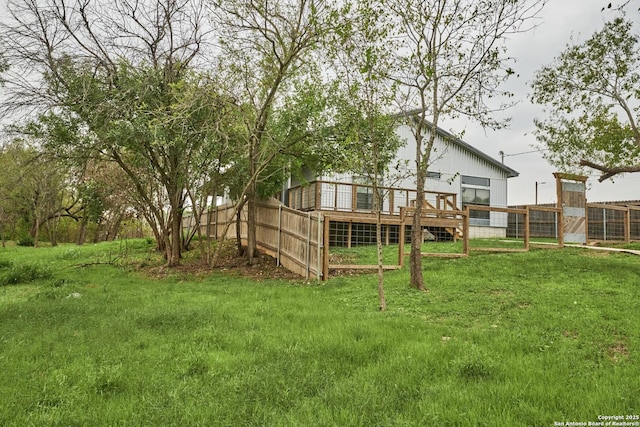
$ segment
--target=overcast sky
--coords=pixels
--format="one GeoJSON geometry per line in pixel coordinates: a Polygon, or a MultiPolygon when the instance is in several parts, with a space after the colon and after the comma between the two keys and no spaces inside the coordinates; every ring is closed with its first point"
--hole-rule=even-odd
{"type": "MultiPolygon", "coordinates": [[[[500,161],[500,150],[505,153],[504,163],[519,172],[521,176],[508,180],[508,201],[510,205],[519,204],[533,204],[535,200],[535,183],[538,182],[539,203],[550,203],[556,201],[554,178],[552,174],[556,170],[544,160],[540,152],[522,154],[535,150],[536,139],[533,135],[534,128],[533,121],[536,117],[543,118],[542,107],[532,104],[527,97],[531,90],[528,83],[532,80],[534,72],[545,65],[549,65],[565,48],[572,38],[578,42],[588,39],[596,30],[600,30],[606,21],[611,19],[615,16],[612,11],[601,12],[601,8],[608,3],[604,0],[550,0],[543,11],[537,28],[528,33],[512,37],[509,43],[510,54],[517,59],[514,70],[521,76],[510,83],[509,87],[521,102],[507,113],[513,119],[509,129],[498,131],[485,131],[477,126],[459,121],[452,125],[465,127],[464,140],[500,161]]],[[[640,173],[627,175],[623,178],[616,178],[614,182],[598,183],[596,171],[593,171],[588,181],[589,187],[587,197],[590,202],[629,200],[640,200],[640,173]]],[[[639,14],[630,6],[628,16],[638,22],[639,14]]],[[[458,131],[450,127],[446,130],[458,131]]]]}

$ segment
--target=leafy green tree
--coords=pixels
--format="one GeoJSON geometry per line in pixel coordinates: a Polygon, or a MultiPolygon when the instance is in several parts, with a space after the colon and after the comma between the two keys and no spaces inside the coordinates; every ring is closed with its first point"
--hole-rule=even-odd
{"type": "Polygon", "coordinates": [[[514,1],[510,0],[441,0],[410,2],[394,0],[385,3],[389,14],[385,18],[393,23],[397,32],[383,42],[394,44],[396,67],[390,77],[400,85],[401,98],[398,102],[416,141],[415,169],[417,197],[412,226],[410,264],[411,286],[425,291],[420,247],[422,240],[421,219],[427,170],[432,162],[432,151],[436,136],[435,130],[444,118],[468,117],[489,128],[502,128],[507,122],[495,119],[493,112],[510,107],[510,102],[495,104],[493,98],[509,94],[500,89],[500,84],[513,74],[506,51],[506,38],[511,34],[528,30],[527,24],[540,10],[547,0],[514,1]]]}
{"type": "Polygon", "coordinates": [[[243,131],[244,163],[235,164],[236,169],[244,167],[243,182],[237,186],[236,210],[246,203],[248,215],[247,255],[249,262],[253,262],[256,250],[256,204],[261,193],[272,194],[265,186],[275,190],[289,170],[289,165],[294,165],[318,136],[315,131],[322,123],[323,98],[318,78],[320,73],[314,53],[325,34],[333,28],[331,2],[320,0],[276,0],[265,2],[232,0],[216,3],[216,24],[222,31],[220,43],[224,53],[220,69],[229,83],[230,92],[243,106],[243,131]]]}
{"type": "Polygon", "coordinates": [[[82,201],[82,216],[80,220],[80,225],[75,242],[79,245],[84,243],[86,235],[86,228],[89,223],[98,224],[103,216],[105,209],[104,199],[98,182],[94,180],[88,180],[78,184],[78,190],[79,196],[82,201]]]}
{"type": "Polygon", "coordinates": [[[56,224],[61,217],[75,215],[76,202],[70,195],[67,186],[68,171],[56,160],[48,157],[33,144],[29,144],[24,140],[17,139],[4,145],[0,154],[0,166],[3,170],[0,174],[3,222],[3,227],[13,221],[13,229],[20,228],[18,223],[22,220],[27,229],[21,231],[23,238],[26,234],[33,238],[34,246],[38,246],[41,239],[41,232],[44,226],[49,232],[49,239],[52,244],[57,243],[56,224]]]}
{"type": "Polygon", "coordinates": [[[17,184],[20,176],[18,168],[19,162],[18,157],[19,152],[12,144],[3,141],[0,151],[0,231],[3,247],[5,246],[7,238],[14,235],[18,219],[20,215],[20,208],[17,197],[17,184]]]}
{"type": "Polygon", "coordinates": [[[385,193],[383,184],[391,187],[395,176],[390,171],[398,149],[403,142],[395,132],[397,125],[397,116],[389,113],[388,109],[395,99],[397,86],[387,79],[389,72],[389,46],[378,42],[387,36],[391,27],[381,19],[384,13],[383,2],[376,0],[357,0],[347,3],[342,16],[346,21],[336,33],[333,40],[328,45],[333,61],[332,69],[336,74],[335,96],[332,103],[336,111],[335,124],[336,139],[340,141],[341,151],[338,162],[334,162],[334,169],[342,169],[365,178],[373,187],[373,203],[372,210],[376,216],[376,232],[378,267],[378,294],[380,311],[386,311],[384,285],[382,231],[382,212],[385,193]]]}
{"type": "Polygon", "coordinates": [[[198,168],[201,161],[218,141],[218,125],[228,108],[234,108],[230,99],[218,95],[222,80],[215,81],[205,74],[194,69],[201,58],[206,32],[203,24],[204,4],[198,1],[170,0],[131,2],[120,0],[109,2],[12,0],[9,5],[12,20],[4,29],[3,36],[11,46],[9,59],[16,67],[8,83],[11,96],[6,106],[35,105],[45,111],[31,129],[41,134],[51,151],[64,158],[84,161],[91,159],[115,162],[125,173],[145,218],[149,223],[170,267],[178,263],[182,253],[181,222],[190,183],[203,181],[210,171],[198,168]]]}
{"type": "Polygon", "coordinates": [[[640,130],[638,126],[640,102],[640,51],[637,34],[633,32],[632,23],[621,16],[603,25],[603,29],[595,33],[583,43],[570,46],[549,65],[538,71],[532,84],[533,92],[531,96],[533,101],[548,107],[548,118],[535,121],[537,141],[547,150],[545,157],[564,171],[577,171],[581,166],[600,170],[600,182],[620,174],[640,171],[640,130]]]}

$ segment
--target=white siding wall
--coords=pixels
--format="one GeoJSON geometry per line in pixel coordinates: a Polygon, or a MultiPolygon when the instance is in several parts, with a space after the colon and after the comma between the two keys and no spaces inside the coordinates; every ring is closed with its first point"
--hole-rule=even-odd
{"type": "MultiPolygon", "coordinates": [[[[441,175],[440,180],[427,178],[426,185],[426,190],[432,191],[449,192],[458,194],[457,200],[459,209],[462,205],[461,188],[461,175],[485,178],[490,179],[490,206],[507,207],[507,176],[506,172],[487,162],[473,153],[454,143],[447,143],[441,136],[437,134],[431,158],[430,172],[437,172],[441,175]]],[[[398,151],[398,158],[403,159],[415,159],[415,140],[409,126],[402,126],[397,129],[397,134],[408,142],[398,151]]],[[[403,181],[402,186],[415,189],[415,160],[410,160],[408,165],[411,175],[403,181]]],[[[491,213],[490,226],[495,227],[506,227],[506,221],[507,215],[502,213],[491,213]]]]}
{"type": "MultiPolygon", "coordinates": [[[[444,140],[441,135],[437,135],[431,158],[430,172],[440,173],[440,179],[427,178],[425,190],[436,192],[457,193],[458,208],[462,208],[461,181],[461,175],[485,178],[490,179],[490,206],[507,207],[507,173],[459,145],[444,140]]],[[[394,181],[394,187],[414,189],[416,185],[415,176],[415,140],[409,126],[402,126],[397,129],[397,133],[406,143],[400,148],[393,164],[399,162],[406,165],[406,170],[395,170],[391,172],[404,175],[401,180],[393,179],[385,179],[384,186],[394,181]]],[[[338,185],[338,210],[351,210],[351,187],[338,185]]],[[[335,198],[335,185],[324,185],[321,194],[323,206],[333,206],[335,198]]],[[[351,183],[353,174],[335,174],[327,175],[317,178],[324,181],[351,183]]],[[[506,221],[507,215],[502,213],[491,213],[490,222],[491,227],[506,227],[506,221]]],[[[395,212],[401,206],[405,206],[404,194],[396,194],[395,212]]],[[[385,201],[385,209],[388,209],[388,201],[385,201]]]]}

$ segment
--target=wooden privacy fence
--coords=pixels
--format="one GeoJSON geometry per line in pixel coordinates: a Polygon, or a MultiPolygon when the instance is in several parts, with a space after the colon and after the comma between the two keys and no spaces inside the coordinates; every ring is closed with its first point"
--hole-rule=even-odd
{"type": "MultiPolygon", "coordinates": [[[[305,278],[322,278],[323,264],[322,244],[324,228],[324,221],[321,213],[302,212],[288,208],[273,199],[258,204],[256,223],[256,243],[259,250],[276,259],[277,264],[305,278]]],[[[202,235],[207,235],[216,239],[236,239],[236,219],[233,205],[223,205],[201,215],[200,228],[202,235]],[[225,236],[224,231],[228,224],[230,225],[225,236]]],[[[247,232],[247,211],[246,206],[241,213],[240,236],[243,244],[246,244],[247,232]]],[[[191,230],[196,225],[193,216],[185,218],[183,227],[187,230],[191,230]]]]}
{"type": "Polygon", "coordinates": [[[324,226],[324,221],[321,213],[303,212],[288,208],[277,202],[259,204],[257,216],[257,225],[256,238],[258,248],[276,259],[277,264],[308,279],[313,276],[317,279],[323,278],[323,261],[322,246],[324,226]]]}
{"type": "MultiPolygon", "coordinates": [[[[217,239],[235,238],[236,234],[234,208],[232,204],[217,207],[202,214],[199,222],[200,232],[202,235],[211,237],[217,239]],[[224,234],[227,224],[230,225],[226,234],[224,234]]],[[[183,219],[183,231],[192,231],[196,225],[195,217],[192,215],[186,215],[183,219]]],[[[246,237],[246,214],[244,214],[244,219],[241,223],[241,235],[246,237]]]]}

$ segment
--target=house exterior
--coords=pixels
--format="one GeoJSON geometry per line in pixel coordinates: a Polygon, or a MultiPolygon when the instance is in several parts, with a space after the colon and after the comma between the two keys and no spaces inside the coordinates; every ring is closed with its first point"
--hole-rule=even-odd
{"type": "MultiPolygon", "coordinates": [[[[438,127],[425,187],[427,204],[430,208],[439,209],[464,210],[467,205],[507,207],[507,195],[508,179],[518,176],[518,172],[438,127]]],[[[370,212],[373,206],[373,191],[366,178],[355,174],[336,174],[315,176],[309,171],[303,180],[291,180],[284,196],[286,204],[294,209],[360,213],[370,212]]],[[[415,203],[415,162],[416,142],[408,125],[400,125],[395,132],[406,142],[398,151],[394,164],[404,165],[393,170],[390,176],[386,177],[381,184],[385,191],[382,213],[390,216],[399,215],[401,208],[415,203]]],[[[469,237],[506,237],[507,213],[471,210],[469,221],[469,237]]]]}

